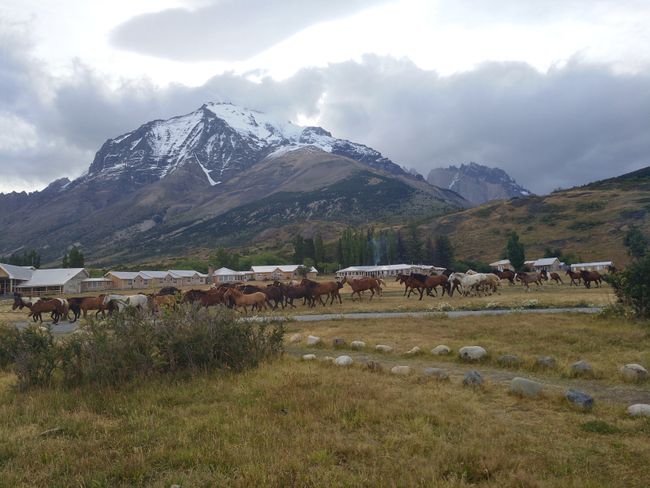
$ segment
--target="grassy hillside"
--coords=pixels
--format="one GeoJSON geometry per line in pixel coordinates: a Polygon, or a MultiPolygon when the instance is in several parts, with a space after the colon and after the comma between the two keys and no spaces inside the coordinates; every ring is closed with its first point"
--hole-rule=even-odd
{"type": "Polygon", "coordinates": [[[530,258],[540,257],[546,247],[559,248],[566,253],[573,253],[588,261],[597,260],[613,260],[617,265],[626,263],[628,259],[623,243],[624,234],[633,225],[639,227],[646,235],[650,235],[650,168],[622,176],[567,190],[558,191],[546,196],[538,196],[488,203],[479,207],[437,218],[425,226],[433,233],[450,235],[459,256],[488,262],[500,258],[509,232],[514,229],[520,236],[526,247],[526,256],[530,258]]]}

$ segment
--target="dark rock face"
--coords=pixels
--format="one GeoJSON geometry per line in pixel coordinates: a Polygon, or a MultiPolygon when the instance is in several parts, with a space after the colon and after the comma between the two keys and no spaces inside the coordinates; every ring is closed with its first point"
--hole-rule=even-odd
{"type": "Polygon", "coordinates": [[[456,192],[475,205],[479,205],[491,200],[506,199],[532,195],[529,191],[522,187],[504,171],[498,168],[492,168],[474,163],[460,165],[460,167],[452,166],[445,168],[436,168],[430,171],[426,181],[434,185],[452,190],[456,192]]]}

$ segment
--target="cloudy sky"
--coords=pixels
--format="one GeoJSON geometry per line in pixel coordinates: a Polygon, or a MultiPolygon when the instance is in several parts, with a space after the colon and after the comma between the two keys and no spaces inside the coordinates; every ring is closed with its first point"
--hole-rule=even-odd
{"type": "Polygon", "coordinates": [[[630,171],[650,164],[650,4],[648,0],[114,0],[105,3],[82,0],[4,0],[0,6],[0,191],[38,190],[57,178],[82,174],[103,142],[149,121],[193,111],[206,101],[227,101],[274,113],[301,124],[319,124],[338,136],[370,145],[400,164],[427,174],[430,168],[473,161],[504,168],[523,185],[540,193],[630,171]]]}

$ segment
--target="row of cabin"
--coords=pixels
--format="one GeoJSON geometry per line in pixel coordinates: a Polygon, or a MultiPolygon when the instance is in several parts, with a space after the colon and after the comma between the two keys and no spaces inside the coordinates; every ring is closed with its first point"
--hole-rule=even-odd
{"type": "Polygon", "coordinates": [[[364,277],[394,277],[400,274],[404,274],[408,275],[412,273],[431,274],[439,274],[445,271],[445,268],[438,267],[420,264],[416,265],[402,264],[397,264],[393,265],[369,266],[353,266],[342,269],[336,272],[337,278],[352,278],[352,279],[364,277]]]}
{"type": "MultiPolygon", "coordinates": [[[[562,262],[556,257],[550,258],[543,258],[535,260],[529,260],[524,262],[525,266],[534,271],[540,272],[545,269],[548,272],[564,272],[570,269],[575,272],[584,271],[595,271],[604,272],[608,271],[614,267],[614,263],[610,261],[576,263],[569,266],[562,262]]],[[[510,261],[506,259],[490,263],[492,269],[500,271],[507,270],[515,271],[510,261]]]]}
{"type": "MultiPolygon", "coordinates": [[[[249,271],[236,271],[225,268],[206,274],[191,270],[141,271],[110,271],[100,278],[91,278],[87,270],[83,268],[39,269],[33,267],[19,266],[0,263],[0,296],[9,295],[15,292],[35,296],[65,294],[74,294],[88,292],[103,292],[107,290],[129,290],[159,288],[170,286],[181,288],[217,283],[238,282],[251,280],[270,281],[283,281],[301,278],[299,271],[300,265],[255,266],[249,271]]],[[[312,266],[307,273],[307,277],[311,279],[316,278],[318,271],[312,266]]]]}

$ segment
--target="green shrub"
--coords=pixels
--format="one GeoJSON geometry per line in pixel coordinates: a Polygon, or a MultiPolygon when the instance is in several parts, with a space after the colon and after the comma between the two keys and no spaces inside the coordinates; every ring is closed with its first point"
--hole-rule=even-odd
{"type": "Polygon", "coordinates": [[[650,318],[650,254],[633,262],[621,271],[614,273],[605,276],[605,280],[611,285],[619,301],[622,305],[631,309],[636,317],[645,319],[650,318]]]}
{"type": "Polygon", "coordinates": [[[2,337],[4,345],[0,348],[9,348],[9,353],[13,363],[13,368],[18,380],[19,389],[25,389],[31,386],[38,386],[50,384],[57,362],[58,351],[50,329],[42,326],[32,325],[20,331],[14,328],[12,333],[2,337]]]}

